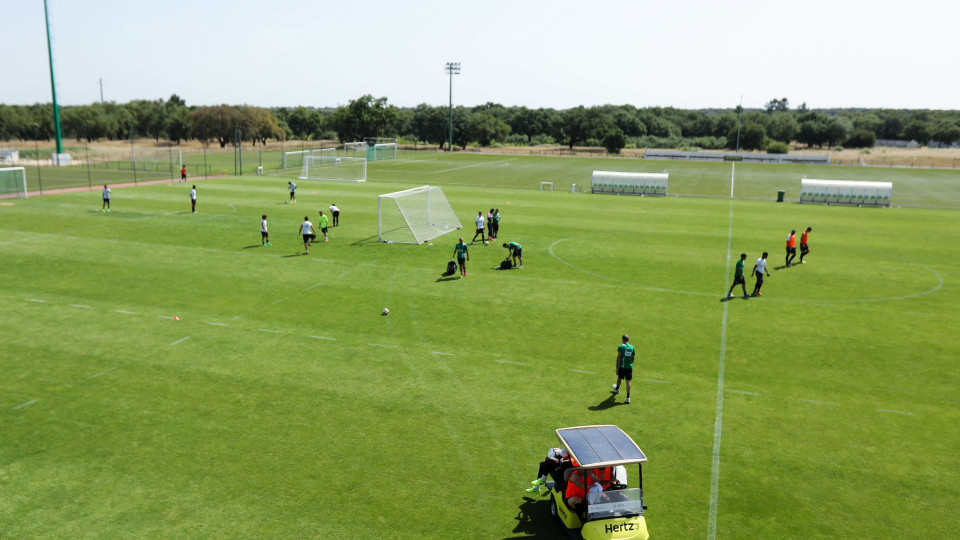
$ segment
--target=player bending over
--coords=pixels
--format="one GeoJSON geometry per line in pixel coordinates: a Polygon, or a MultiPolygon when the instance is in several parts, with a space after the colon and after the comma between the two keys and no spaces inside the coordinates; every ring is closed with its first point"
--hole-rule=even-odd
{"type": "Polygon", "coordinates": [[[502,243],[503,247],[507,248],[509,253],[507,258],[512,257],[514,266],[518,266],[517,262],[519,261],[519,268],[522,269],[523,267],[522,254],[522,246],[515,242],[510,242],[508,243],[502,243]]]}

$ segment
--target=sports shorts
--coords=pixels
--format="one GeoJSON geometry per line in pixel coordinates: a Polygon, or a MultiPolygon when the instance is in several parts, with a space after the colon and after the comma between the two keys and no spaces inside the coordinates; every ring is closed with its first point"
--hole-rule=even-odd
{"type": "Polygon", "coordinates": [[[618,368],[617,371],[618,378],[623,379],[628,381],[632,381],[632,368],[627,369],[625,368],[618,368]]]}
{"type": "Polygon", "coordinates": [[[466,261],[466,259],[461,257],[457,257],[457,260],[460,265],[464,265],[466,261]]]}
{"type": "Polygon", "coordinates": [[[807,253],[809,250],[807,243],[801,243],[800,246],[801,252],[807,253]]]}
{"type": "Polygon", "coordinates": [[[304,234],[303,237],[303,241],[305,242],[309,242],[315,239],[316,238],[316,234],[310,233],[312,234],[304,234]]]}
{"type": "Polygon", "coordinates": [[[327,234],[328,230],[328,228],[327,227],[323,227],[321,230],[323,234],[327,234]]]}
{"type": "Polygon", "coordinates": [[[740,284],[744,284],[745,282],[745,276],[741,275],[739,277],[735,276],[735,278],[733,284],[734,285],[740,284]]]}
{"type": "Polygon", "coordinates": [[[268,236],[268,232],[264,231],[261,231],[261,234],[262,238],[267,238],[268,236]]]}

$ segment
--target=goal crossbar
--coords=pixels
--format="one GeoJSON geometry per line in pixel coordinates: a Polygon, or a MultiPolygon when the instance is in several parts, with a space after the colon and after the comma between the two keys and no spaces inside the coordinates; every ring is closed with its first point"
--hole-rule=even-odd
{"type": "Polygon", "coordinates": [[[421,187],[380,195],[378,199],[378,238],[380,242],[420,244],[447,233],[462,228],[461,224],[440,187],[436,186],[421,186],[421,187]]]}
{"type": "Polygon", "coordinates": [[[6,167],[0,169],[0,198],[28,198],[25,168],[23,167],[6,167]]]}

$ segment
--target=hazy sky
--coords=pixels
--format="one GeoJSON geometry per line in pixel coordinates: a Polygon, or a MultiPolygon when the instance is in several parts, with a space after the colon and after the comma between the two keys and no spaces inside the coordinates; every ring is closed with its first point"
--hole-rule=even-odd
{"type": "MultiPolygon", "coordinates": [[[[100,99],[98,79],[103,77],[106,101],[167,98],[175,92],[190,105],[247,104],[262,106],[337,106],[368,93],[399,106],[442,105],[448,102],[447,61],[461,62],[463,72],[454,78],[454,103],[469,106],[490,102],[531,107],[567,108],[578,105],[623,104],[688,108],[734,107],[742,94],[745,108],[761,107],[772,98],[787,97],[793,107],[805,101],[810,108],[853,107],[960,109],[960,3],[955,0],[873,1],[834,0],[622,1],[416,1],[172,0],[164,2],[135,0],[49,0],[59,104],[87,104],[100,99]]],[[[49,103],[51,96],[42,0],[9,0],[2,7],[0,104],[49,103]]]]}

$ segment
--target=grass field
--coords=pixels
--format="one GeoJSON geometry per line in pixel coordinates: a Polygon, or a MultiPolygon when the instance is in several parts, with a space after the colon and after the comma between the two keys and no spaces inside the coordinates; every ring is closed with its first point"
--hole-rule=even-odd
{"type": "MultiPolygon", "coordinates": [[[[0,538],[238,538],[554,538],[562,534],[543,499],[523,493],[559,427],[611,423],[631,434],[650,458],[644,473],[648,525],[654,538],[706,538],[714,522],[717,538],[948,538],[960,535],[956,509],[960,502],[960,340],[957,336],[960,257],[949,241],[960,233],[956,209],[912,208],[877,209],[773,203],[778,188],[794,198],[806,168],[737,165],[734,200],[729,200],[731,166],[583,159],[429,155],[371,164],[367,184],[299,182],[298,205],[286,205],[286,178],[242,176],[198,181],[198,214],[190,214],[187,187],[164,184],[114,190],[112,213],[100,213],[99,193],[85,191],[3,202],[0,208],[3,345],[0,366],[0,538]],[[470,239],[475,212],[499,206],[503,217],[500,240],[524,244],[524,270],[493,271],[506,252],[498,243],[471,245],[466,279],[439,280],[457,239],[451,234],[419,247],[376,242],[376,195],[425,184],[442,184],[470,239]],[[595,169],[670,171],[670,192],[707,197],[637,198],[568,193],[595,169]],[[737,254],[748,253],[748,268],[764,249],[772,253],[763,297],[723,302],[737,254]],[[616,347],[626,331],[639,351],[631,405],[610,396],[616,347]],[[334,202],[343,210],[341,226],[303,256],[297,224],[334,202]],[[781,269],[786,234],[812,225],[810,264],[781,269]],[[259,245],[260,214],[269,214],[272,247],[259,245]],[[534,191],[542,180],[556,182],[557,193],[534,191]]],[[[957,172],[827,168],[833,178],[894,179],[894,204],[960,208],[957,172]]]]}

